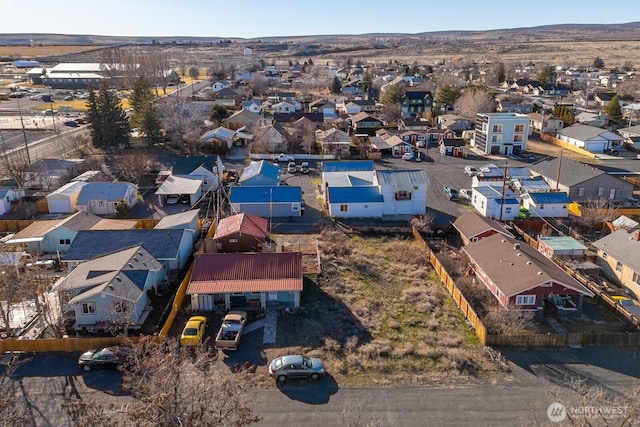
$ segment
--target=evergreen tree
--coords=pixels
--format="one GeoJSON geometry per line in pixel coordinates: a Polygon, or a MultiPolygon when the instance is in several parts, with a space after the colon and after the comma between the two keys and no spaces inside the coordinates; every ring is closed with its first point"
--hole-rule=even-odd
{"type": "Polygon", "coordinates": [[[137,128],[145,135],[149,145],[161,139],[162,135],[162,125],[156,99],[148,83],[144,77],[140,76],[134,85],[134,89],[130,99],[130,103],[133,110],[129,122],[132,128],[137,128]]]}
{"type": "Polygon", "coordinates": [[[615,123],[619,123],[622,118],[622,111],[617,93],[612,98],[605,108],[605,113],[610,120],[615,123]]]}
{"type": "Polygon", "coordinates": [[[496,68],[496,78],[499,84],[506,80],[506,73],[505,66],[503,62],[499,62],[496,68]]]}
{"type": "Polygon", "coordinates": [[[373,85],[371,74],[368,71],[364,73],[361,81],[361,85],[362,93],[367,93],[372,89],[373,85]]]}
{"type": "Polygon", "coordinates": [[[595,58],[593,62],[593,68],[597,69],[601,69],[605,67],[605,64],[603,59],[598,56],[598,57],[595,58]]]}
{"type": "Polygon", "coordinates": [[[398,83],[392,85],[387,89],[382,97],[382,103],[386,105],[399,104],[403,102],[405,94],[405,89],[403,85],[398,83]]]}
{"type": "Polygon", "coordinates": [[[553,81],[555,76],[555,68],[552,66],[545,66],[540,72],[537,76],[537,81],[542,84],[547,84],[555,82],[553,81]]]}
{"type": "Polygon", "coordinates": [[[460,96],[460,91],[447,84],[442,85],[437,92],[435,101],[441,108],[446,109],[446,107],[452,107],[460,96]]]}
{"type": "Polygon", "coordinates": [[[340,79],[339,79],[336,75],[332,81],[331,88],[331,93],[336,94],[340,94],[342,87],[342,83],[340,79]]]}
{"type": "Polygon", "coordinates": [[[130,125],[126,114],[122,108],[116,91],[111,89],[107,80],[101,81],[99,90],[97,95],[91,87],[88,102],[88,111],[87,119],[91,126],[91,130],[92,142],[95,147],[106,148],[117,148],[120,146],[129,144],[130,125]]]}
{"type": "Polygon", "coordinates": [[[214,105],[211,109],[209,114],[210,120],[216,123],[220,123],[223,119],[227,118],[229,114],[227,109],[224,106],[220,105],[214,105]]]}

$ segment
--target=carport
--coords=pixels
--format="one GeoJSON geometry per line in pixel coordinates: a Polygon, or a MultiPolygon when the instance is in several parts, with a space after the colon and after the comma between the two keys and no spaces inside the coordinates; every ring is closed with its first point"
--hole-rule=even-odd
{"type": "Polygon", "coordinates": [[[193,206],[201,196],[202,179],[194,179],[169,175],[155,193],[158,197],[158,204],[163,207],[168,196],[189,196],[190,206],[193,206]]]}

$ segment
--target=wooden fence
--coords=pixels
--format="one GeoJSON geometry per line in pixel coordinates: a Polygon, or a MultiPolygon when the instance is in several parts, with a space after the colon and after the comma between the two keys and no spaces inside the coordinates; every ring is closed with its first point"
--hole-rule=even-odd
{"type": "Polygon", "coordinates": [[[66,352],[85,351],[102,347],[120,345],[124,344],[124,340],[129,340],[138,341],[137,337],[89,337],[85,338],[64,338],[23,340],[15,338],[8,338],[0,340],[0,352],[66,352]]]}
{"type": "Polygon", "coordinates": [[[596,158],[596,154],[588,151],[584,149],[578,147],[565,141],[563,141],[557,138],[552,134],[545,133],[541,133],[540,136],[543,141],[548,142],[557,146],[564,149],[578,153],[584,156],[592,158],[596,158]]]}
{"type": "Polygon", "coordinates": [[[30,225],[36,221],[32,220],[2,220],[0,223],[0,232],[16,233],[22,230],[30,225]]]}

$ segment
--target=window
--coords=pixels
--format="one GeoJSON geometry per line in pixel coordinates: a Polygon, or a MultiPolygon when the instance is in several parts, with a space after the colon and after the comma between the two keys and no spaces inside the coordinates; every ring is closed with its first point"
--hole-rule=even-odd
{"type": "Polygon", "coordinates": [[[597,195],[600,196],[600,197],[604,195],[604,187],[599,187],[597,191],[597,195]]]}
{"type": "Polygon", "coordinates": [[[238,239],[229,239],[229,243],[237,243],[238,241],[238,239]]]}
{"type": "Polygon", "coordinates": [[[348,210],[348,206],[349,205],[344,204],[340,205],[340,211],[343,212],[347,212],[348,210]]]}
{"type": "Polygon", "coordinates": [[[82,314],[88,315],[92,315],[96,313],[96,308],[95,303],[90,302],[88,303],[82,303],[81,307],[82,309],[82,314]]]}
{"type": "Polygon", "coordinates": [[[499,124],[494,124],[492,128],[492,132],[497,133],[502,133],[503,129],[503,125],[499,124]]]}
{"type": "Polygon", "coordinates": [[[584,196],[585,191],[586,190],[582,187],[578,189],[578,196],[584,196]]]}
{"type": "Polygon", "coordinates": [[[544,204],[541,204],[539,208],[539,209],[543,210],[544,208],[544,204]]]}
{"type": "Polygon", "coordinates": [[[511,214],[512,208],[510,207],[506,207],[505,209],[505,213],[509,214],[510,212],[511,214]]]}
{"type": "Polygon", "coordinates": [[[517,125],[515,125],[515,127],[514,131],[517,133],[524,133],[525,125],[521,124],[517,125]]]}
{"type": "Polygon", "coordinates": [[[618,261],[616,264],[616,266],[615,270],[618,272],[622,272],[623,268],[623,264],[622,263],[618,261]]]}
{"type": "Polygon", "coordinates": [[[104,201],[98,201],[98,206],[100,207],[104,207],[104,201]]]}
{"type": "Polygon", "coordinates": [[[126,312],[127,310],[127,303],[125,302],[114,302],[114,311],[117,312],[126,312]]]}
{"type": "Polygon", "coordinates": [[[634,283],[639,284],[640,284],[640,273],[634,271],[633,274],[633,279],[632,279],[634,283]]]}
{"type": "Polygon", "coordinates": [[[517,134],[513,136],[513,142],[523,142],[525,136],[517,134]]]}
{"type": "Polygon", "coordinates": [[[516,298],[516,305],[533,305],[535,304],[536,296],[534,295],[517,295],[516,298]]]}
{"type": "Polygon", "coordinates": [[[607,260],[608,256],[606,252],[605,254],[603,251],[602,256],[602,258],[605,260],[607,260]]]}
{"type": "Polygon", "coordinates": [[[70,245],[70,239],[60,239],[59,242],[60,245],[70,245]]]}
{"type": "Polygon", "coordinates": [[[410,200],[411,198],[411,192],[405,191],[397,191],[395,194],[395,199],[398,200],[410,200]]]}
{"type": "Polygon", "coordinates": [[[492,137],[491,142],[495,142],[494,143],[498,142],[502,142],[502,135],[492,135],[492,137]]]}

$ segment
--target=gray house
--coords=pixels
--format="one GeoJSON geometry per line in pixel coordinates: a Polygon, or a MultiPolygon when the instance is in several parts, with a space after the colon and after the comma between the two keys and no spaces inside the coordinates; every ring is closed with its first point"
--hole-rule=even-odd
{"type": "Polygon", "coordinates": [[[115,328],[130,329],[140,329],[151,309],[147,291],[159,285],[166,277],[166,268],[140,245],[129,248],[84,262],[66,276],[57,282],[54,288],[59,294],[63,317],[74,319],[74,329],[79,330],[95,331],[115,328]]]}
{"type": "Polygon", "coordinates": [[[76,209],[79,211],[86,211],[98,215],[110,215],[117,213],[117,205],[120,201],[124,201],[128,207],[133,207],[137,202],[137,187],[133,184],[126,182],[92,182],[86,184],[81,190],[76,203],[76,209]]]}
{"type": "Polygon", "coordinates": [[[534,176],[542,176],[553,191],[559,191],[567,193],[570,199],[578,202],[593,199],[619,200],[632,196],[634,186],[630,183],[611,175],[590,165],[566,159],[555,159],[530,166],[530,170],[534,176]]]}

